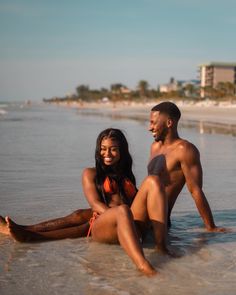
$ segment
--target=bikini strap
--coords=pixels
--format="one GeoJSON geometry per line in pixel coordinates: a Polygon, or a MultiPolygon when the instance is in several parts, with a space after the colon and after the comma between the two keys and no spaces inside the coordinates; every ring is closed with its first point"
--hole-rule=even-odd
{"type": "Polygon", "coordinates": [[[87,238],[90,236],[93,225],[95,220],[98,218],[99,214],[97,212],[93,212],[93,216],[90,218],[89,222],[90,226],[87,234],[87,238]]]}

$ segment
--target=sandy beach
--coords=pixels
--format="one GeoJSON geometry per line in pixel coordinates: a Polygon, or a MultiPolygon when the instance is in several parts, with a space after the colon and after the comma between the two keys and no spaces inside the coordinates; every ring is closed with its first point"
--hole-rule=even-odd
{"type": "MultiPolygon", "coordinates": [[[[205,101],[194,103],[196,102],[177,101],[176,103],[180,109],[182,114],[180,125],[199,128],[200,133],[220,133],[236,135],[236,103],[228,102],[205,101]]],[[[154,101],[138,103],[134,102],[115,102],[117,103],[108,102],[104,103],[100,102],[82,103],[83,104],[75,103],[59,103],[60,105],[68,107],[76,108],[79,113],[96,115],[101,116],[110,116],[120,118],[127,118],[147,121],[149,118],[149,111],[153,106],[162,101],[154,101]]]]}
{"type": "MultiPolygon", "coordinates": [[[[86,239],[63,240],[44,243],[18,243],[7,236],[0,234],[0,291],[1,295],[50,295],[59,294],[130,295],[134,294],[147,295],[157,294],[173,295],[234,295],[236,287],[236,240],[235,175],[236,160],[235,156],[236,142],[234,136],[217,134],[200,134],[196,128],[181,128],[181,136],[194,143],[199,148],[204,174],[204,191],[211,206],[217,226],[233,229],[230,233],[220,234],[206,232],[192,199],[187,189],[183,190],[175,206],[172,217],[172,227],[169,233],[170,245],[181,255],[177,260],[157,254],[150,239],[143,246],[146,257],[162,275],[151,279],[141,276],[123,250],[119,245],[105,245],[91,242],[86,239]]],[[[29,224],[66,215],[80,208],[87,208],[88,204],[84,197],[81,181],[81,176],[84,168],[94,166],[94,149],[97,133],[111,125],[125,131],[128,139],[134,162],[134,169],[138,186],[146,175],[146,169],[152,137],[147,131],[149,110],[156,102],[150,104],[118,105],[105,104],[74,105],[70,107],[32,103],[32,106],[10,105],[3,107],[6,113],[0,117],[0,193],[1,215],[7,215],[20,224],[29,224]]],[[[191,121],[193,116],[197,119],[207,113],[217,116],[216,107],[184,106],[179,105],[183,113],[182,124],[184,124],[185,114],[189,114],[191,121]]]]}

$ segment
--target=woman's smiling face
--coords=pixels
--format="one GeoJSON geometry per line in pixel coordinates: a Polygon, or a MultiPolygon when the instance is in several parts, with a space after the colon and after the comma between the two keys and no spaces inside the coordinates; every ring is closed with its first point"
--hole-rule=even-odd
{"type": "Polygon", "coordinates": [[[105,165],[110,166],[111,166],[117,163],[120,159],[120,151],[119,146],[117,141],[111,138],[107,138],[105,137],[102,141],[101,143],[100,154],[102,158],[105,165]]]}

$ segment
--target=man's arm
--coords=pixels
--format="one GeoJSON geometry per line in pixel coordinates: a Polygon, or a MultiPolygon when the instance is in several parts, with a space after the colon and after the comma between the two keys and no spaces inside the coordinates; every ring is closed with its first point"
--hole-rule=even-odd
{"type": "Polygon", "coordinates": [[[195,146],[188,142],[184,142],[181,148],[180,155],[180,159],[181,167],[185,177],[188,189],[192,196],[194,200],[198,210],[202,218],[206,228],[209,231],[225,231],[225,229],[216,227],[212,213],[211,209],[208,202],[202,189],[202,169],[200,160],[200,156],[199,152],[195,146]]]}

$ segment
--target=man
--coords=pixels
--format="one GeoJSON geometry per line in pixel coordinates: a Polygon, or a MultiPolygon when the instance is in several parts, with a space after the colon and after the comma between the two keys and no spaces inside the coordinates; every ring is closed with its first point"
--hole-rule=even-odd
{"type": "Polygon", "coordinates": [[[165,187],[166,196],[168,200],[168,225],[171,226],[170,216],[174,205],[184,185],[186,185],[193,198],[207,230],[217,232],[225,231],[225,228],[216,227],[211,210],[202,188],[202,170],[199,151],[194,145],[186,140],[179,137],[178,132],[178,122],[181,116],[180,110],[178,108],[174,103],[168,102],[163,102],[151,108],[150,119],[150,124],[149,131],[151,131],[155,140],[151,146],[150,161],[148,165],[148,171],[149,175],[159,175],[160,178],[165,187]]]}

